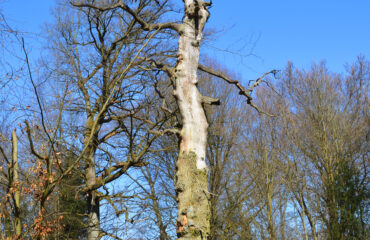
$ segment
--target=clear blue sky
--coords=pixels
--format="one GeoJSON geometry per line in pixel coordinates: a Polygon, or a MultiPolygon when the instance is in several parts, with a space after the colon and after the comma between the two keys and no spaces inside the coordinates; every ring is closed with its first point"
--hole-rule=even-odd
{"type": "MultiPolygon", "coordinates": [[[[325,59],[329,68],[334,71],[344,72],[343,64],[347,62],[353,62],[358,54],[370,55],[370,0],[213,0],[213,6],[211,10],[211,17],[208,23],[208,27],[216,30],[216,41],[202,49],[210,56],[227,65],[234,73],[240,73],[242,77],[248,79],[256,77],[263,72],[274,68],[282,69],[290,59],[298,67],[308,67],[313,62],[325,59]],[[239,54],[231,54],[218,49],[225,49],[239,54]],[[254,54],[246,57],[240,57],[250,53],[254,54]]],[[[38,32],[43,23],[52,21],[50,10],[56,2],[52,0],[0,0],[0,7],[13,26],[15,25],[23,31],[38,32]]]]}
{"type": "MultiPolygon", "coordinates": [[[[219,47],[236,51],[251,39],[256,43],[252,53],[258,57],[247,57],[242,60],[238,57],[212,50],[220,61],[229,63],[233,68],[241,71],[243,76],[247,78],[273,68],[283,68],[289,59],[298,67],[308,67],[313,62],[325,59],[329,68],[333,71],[344,72],[344,63],[354,61],[359,54],[363,54],[370,58],[370,0],[233,0],[227,1],[215,0],[211,18],[208,24],[221,29],[225,29],[224,34],[220,33],[220,37],[215,45],[219,47]]],[[[248,53],[252,44],[243,51],[248,53]]]]}

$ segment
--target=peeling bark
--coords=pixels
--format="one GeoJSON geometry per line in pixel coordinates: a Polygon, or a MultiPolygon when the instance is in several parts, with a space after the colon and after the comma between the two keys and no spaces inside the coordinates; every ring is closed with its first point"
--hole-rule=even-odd
{"type": "Polygon", "coordinates": [[[202,38],[202,32],[209,15],[207,7],[209,3],[203,1],[189,0],[184,0],[185,6],[185,14],[184,21],[181,27],[179,40],[177,65],[174,71],[173,80],[175,84],[174,95],[177,101],[183,121],[183,126],[180,132],[180,140],[179,155],[177,163],[176,183],[176,189],[178,205],[177,232],[179,239],[206,239],[210,231],[210,209],[207,194],[207,179],[208,171],[205,159],[208,123],[206,117],[202,104],[202,97],[196,85],[198,81],[197,74],[200,42],[202,38]]]}

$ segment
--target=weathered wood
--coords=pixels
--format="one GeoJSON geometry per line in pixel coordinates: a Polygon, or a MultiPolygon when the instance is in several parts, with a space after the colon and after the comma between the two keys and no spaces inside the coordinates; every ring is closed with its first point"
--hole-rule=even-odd
{"type": "Polygon", "coordinates": [[[185,8],[185,15],[181,28],[178,46],[178,60],[174,72],[173,78],[175,85],[174,95],[178,104],[182,118],[183,126],[180,132],[180,146],[177,164],[176,181],[176,189],[178,205],[177,232],[179,239],[206,239],[209,234],[210,228],[209,220],[210,218],[210,212],[209,203],[207,195],[207,179],[208,171],[205,159],[207,139],[207,131],[208,125],[204,109],[202,105],[203,99],[197,87],[198,78],[197,73],[199,61],[199,51],[203,28],[209,17],[208,6],[208,2],[193,0],[184,0],[185,8]]]}

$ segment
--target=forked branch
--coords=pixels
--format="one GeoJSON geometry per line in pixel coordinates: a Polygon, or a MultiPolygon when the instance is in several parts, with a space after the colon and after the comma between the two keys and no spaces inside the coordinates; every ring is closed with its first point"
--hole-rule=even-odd
{"type": "Polygon", "coordinates": [[[247,103],[257,111],[257,112],[261,114],[265,114],[269,116],[274,116],[274,115],[267,113],[263,111],[252,102],[253,99],[251,95],[251,94],[256,86],[257,87],[260,83],[264,81],[264,78],[270,74],[274,74],[274,76],[277,72],[277,70],[272,70],[263,74],[262,76],[257,79],[253,82],[248,89],[244,88],[240,82],[236,80],[234,80],[230,78],[226,75],[221,72],[215,70],[211,68],[209,68],[201,64],[198,64],[198,69],[202,71],[222,79],[228,83],[236,86],[239,91],[239,94],[245,96],[247,99],[247,103]]]}

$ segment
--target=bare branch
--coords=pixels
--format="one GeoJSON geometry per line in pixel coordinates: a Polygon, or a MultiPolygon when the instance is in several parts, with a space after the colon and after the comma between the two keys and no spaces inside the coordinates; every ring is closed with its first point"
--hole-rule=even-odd
{"type": "Polygon", "coordinates": [[[181,133],[180,129],[172,128],[174,129],[167,129],[160,131],[150,130],[149,132],[154,134],[163,136],[164,134],[169,133],[176,134],[180,135],[181,133]]]}
{"type": "Polygon", "coordinates": [[[250,89],[245,89],[239,81],[235,80],[232,79],[227,76],[221,72],[215,70],[207,67],[199,63],[198,68],[198,69],[202,71],[222,79],[226,81],[228,83],[236,86],[239,91],[239,94],[245,96],[247,99],[247,103],[257,111],[258,113],[267,115],[273,117],[274,115],[267,113],[263,111],[252,102],[253,99],[251,95],[255,87],[256,87],[263,81],[264,77],[265,77],[270,74],[276,74],[277,70],[273,70],[265,73],[260,77],[256,80],[254,82],[249,88],[250,89]]]}
{"type": "MultiPolygon", "coordinates": [[[[100,233],[101,237],[106,236],[108,236],[114,239],[118,240],[122,240],[122,239],[115,235],[107,232],[107,231],[102,230],[104,229],[100,229],[101,233],[101,235],[100,233]]],[[[114,206],[116,205],[112,204],[113,207],[116,207],[114,206]]]]}
{"type": "Polygon", "coordinates": [[[28,136],[29,144],[30,142],[31,153],[41,160],[43,160],[47,159],[47,156],[42,156],[36,152],[36,150],[34,148],[33,140],[31,134],[30,126],[27,120],[25,120],[27,136],[28,136]]]}
{"type": "Polygon", "coordinates": [[[10,163],[6,155],[4,150],[1,146],[0,144],[0,151],[4,158],[7,163],[10,163]]]}
{"type": "Polygon", "coordinates": [[[161,107],[161,109],[167,112],[172,115],[173,113],[174,115],[174,111],[170,110],[167,106],[166,108],[166,103],[165,99],[163,99],[161,107]]]}
{"type": "Polygon", "coordinates": [[[119,1],[119,2],[110,6],[106,7],[100,7],[96,5],[92,4],[84,3],[79,3],[71,2],[72,5],[76,7],[86,7],[94,9],[101,11],[107,11],[119,8],[127,12],[140,24],[142,29],[148,31],[150,31],[162,29],[169,29],[173,30],[178,33],[180,33],[180,24],[174,23],[173,22],[163,23],[150,24],[145,21],[137,12],[132,9],[126,4],[121,1],[119,1]]]}
{"type": "Polygon", "coordinates": [[[87,192],[93,190],[95,190],[105,185],[118,178],[123,174],[131,167],[140,167],[145,166],[149,163],[143,162],[137,162],[130,161],[126,162],[120,163],[111,167],[107,169],[105,169],[104,173],[98,178],[96,183],[90,186],[88,186],[82,189],[81,192],[87,192]],[[110,173],[116,171],[117,169],[118,171],[111,175],[110,173]]]}
{"type": "Polygon", "coordinates": [[[21,42],[22,40],[22,49],[25,56],[26,65],[27,65],[28,74],[34,90],[39,108],[40,109],[41,121],[43,128],[43,129],[49,140],[52,145],[53,142],[46,128],[45,122],[43,109],[40,98],[38,93],[37,88],[34,81],[33,82],[33,77],[31,71],[30,65],[27,52],[25,46],[24,38],[22,36],[21,42]]]}

